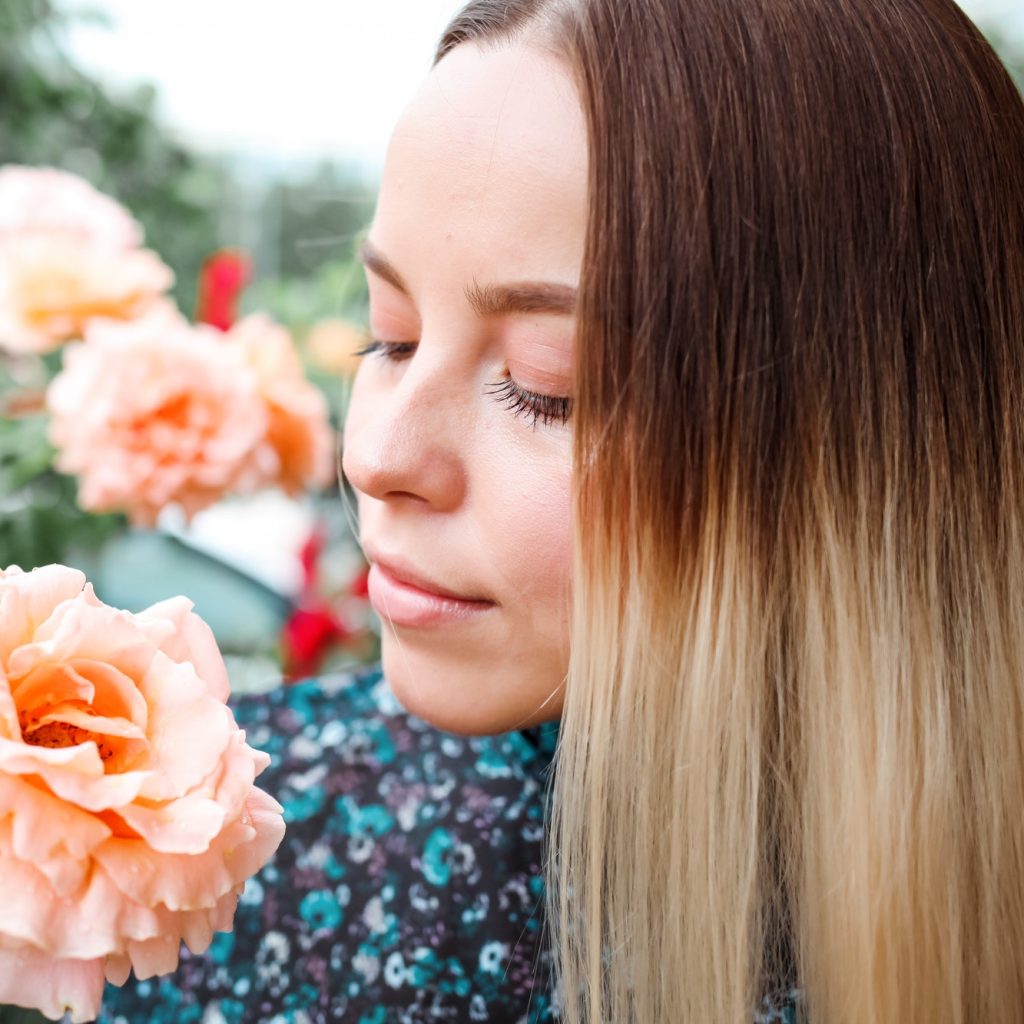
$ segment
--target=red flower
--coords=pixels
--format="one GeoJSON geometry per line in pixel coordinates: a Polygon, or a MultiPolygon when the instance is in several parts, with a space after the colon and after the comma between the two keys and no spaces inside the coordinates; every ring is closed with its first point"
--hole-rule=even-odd
{"type": "Polygon", "coordinates": [[[364,598],[368,598],[368,567],[364,567],[354,578],[350,587],[350,592],[353,597],[364,598]]]}
{"type": "Polygon", "coordinates": [[[317,602],[296,609],[284,627],[282,638],[284,649],[284,668],[286,676],[290,681],[314,675],[319,669],[325,654],[336,644],[349,638],[349,631],[333,612],[328,604],[317,602]]]}
{"type": "Polygon", "coordinates": [[[250,277],[251,263],[247,254],[237,250],[220,250],[206,259],[201,270],[198,292],[196,322],[209,324],[223,331],[230,329],[237,318],[237,306],[241,293],[250,277]]]}
{"type": "Polygon", "coordinates": [[[300,559],[303,576],[303,593],[308,594],[314,591],[318,578],[318,564],[324,545],[324,537],[322,529],[316,528],[309,535],[302,547],[300,553],[300,559]]]}
{"type": "MultiPolygon", "coordinates": [[[[324,659],[334,646],[365,636],[362,630],[350,628],[335,612],[332,604],[318,593],[320,562],[326,543],[326,535],[321,524],[312,529],[301,549],[302,585],[298,606],[284,626],[281,637],[285,677],[289,682],[314,675],[320,671],[324,659]]],[[[367,569],[365,565],[356,575],[347,589],[347,596],[365,600],[367,596],[367,569]]]]}

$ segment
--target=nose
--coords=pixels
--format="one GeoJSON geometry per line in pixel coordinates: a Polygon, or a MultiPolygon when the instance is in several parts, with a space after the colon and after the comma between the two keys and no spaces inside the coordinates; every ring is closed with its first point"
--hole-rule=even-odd
{"type": "Polygon", "coordinates": [[[361,379],[356,382],[344,429],[342,464],[344,474],[356,490],[365,495],[386,502],[419,501],[438,511],[451,511],[461,503],[466,493],[466,470],[463,447],[468,440],[464,425],[468,418],[443,382],[417,374],[411,364],[400,381],[386,388],[363,388],[361,379]]]}

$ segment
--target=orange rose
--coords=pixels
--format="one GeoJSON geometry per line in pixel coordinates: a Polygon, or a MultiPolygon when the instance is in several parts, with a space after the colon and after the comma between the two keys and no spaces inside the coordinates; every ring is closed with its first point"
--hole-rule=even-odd
{"type": "Polygon", "coordinates": [[[79,504],[89,511],[126,510],[134,522],[151,525],[164,507],[174,502],[190,515],[235,490],[250,490],[276,470],[274,452],[262,450],[270,420],[255,374],[237,347],[225,344],[221,333],[208,326],[189,326],[178,314],[162,309],[130,323],[95,321],[86,329],[86,343],[68,346],[62,371],[50,385],[46,401],[52,415],[50,438],[58,450],[57,469],[79,476],[79,504]]]}
{"type": "Polygon", "coordinates": [[[10,166],[0,169],[0,347],[16,352],[44,352],[82,334],[90,320],[97,317],[125,320],[138,316],[173,284],[173,274],[153,252],[142,249],[142,228],[120,205],[74,175],[53,169],[10,166]]]}
{"type": "Polygon", "coordinates": [[[308,485],[325,486],[333,477],[333,440],[328,418],[326,402],[321,392],[306,379],[301,362],[288,331],[263,315],[258,314],[242,319],[224,335],[227,343],[238,348],[255,374],[268,413],[268,426],[260,462],[266,483],[277,485],[289,493],[298,493],[308,485]]]}
{"type": "Polygon", "coordinates": [[[179,597],[134,615],[103,605],[78,570],[52,565],[26,574],[15,568],[0,572],[0,908],[0,1002],[37,1007],[54,1020],[70,1009],[75,1023],[95,1018],[105,979],[121,985],[132,967],[140,979],[175,969],[182,939],[196,953],[208,947],[214,931],[230,929],[236,901],[247,879],[267,862],[284,834],[280,806],[252,784],[270,758],[248,747],[226,704],[227,676],[211,632],[179,597]]]}
{"type": "Polygon", "coordinates": [[[365,332],[350,322],[339,318],[328,318],[317,323],[311,328],[305,340],[306,351],[309,359],[317,366],[328,372],[344,378],[354,377],[362,360],[357,353],[369,340],[365,332]]]}

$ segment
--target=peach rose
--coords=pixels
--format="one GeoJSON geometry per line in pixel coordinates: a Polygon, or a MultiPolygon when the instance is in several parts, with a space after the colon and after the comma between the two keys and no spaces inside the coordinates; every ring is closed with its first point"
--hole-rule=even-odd
{"type": "Polygon", "coordinates": [[[267,862],[283,838],[282,807],[252,784],[270,758],[248,746],[225,702],[229,690],[225,669],[211,632],[183,598],[174,598],[134,615],[102,604],[79,571],[55,564],[25,574],[15,567],[0,573],[0,1003],[34,1006],[54,1020],[70,1009],[72,1022],[92,1021],[99,1009],[104,979],[122,985],[132,967],[140,979],[175,969],[182,940],[195,952],[206,950],[215,930],[229,930],[243,882],[267,862]]]}
{"type": "Polygon", "coordinates": [[[268,428],[260,460],[265,483],[277,485],[290,493],[298,493],[308,485],[325,486],[333,477],[333,442],[325,399],[321,392],[306,379],[301,362],[288,331],[262,314],[255,314],[240,321],[225,334],[226,343],[238,348],[255,374],[268,414],[268,428]]]}
{"type": "Polygon", "coordinates": [[[127,320],[138,316],[173,284],[173,274],[153,252],[142,249],[142,229],[123,207],[73,174],[53,169],[10,166],[0,169],[0,347],[15,352],[45,352],[72,338],[80,337],[91,319],[98,317],[127,320]]]}
{"type": "Polygon", "coordinates": [[[369,340],[365,331],[350,322],[340,318],[328,318],[315,323],[304,340],[308,357],[315,365],[332,374],[345,378],[354,377],[362,360],[357,353],[369,340]]]}
{"type": "Polygon", "coordinates": [[[130,324],[96,320],[87,329],[85,343],[68,346],[62,371],[49,386],[47,402],[51,414],[50,439],[58,450],[57,469],[79,476],[79,504],[89,511],[126,510],[135,523],[152,524],[163,507],[176,502],[190,515],[233,491],[253,489],[275,467],[273,453],[261,448],[270,420],[254,373],[237,347],[225,344],[221,333],[208,326],[190,326],[178,315],[161,308],[130,324]]]}

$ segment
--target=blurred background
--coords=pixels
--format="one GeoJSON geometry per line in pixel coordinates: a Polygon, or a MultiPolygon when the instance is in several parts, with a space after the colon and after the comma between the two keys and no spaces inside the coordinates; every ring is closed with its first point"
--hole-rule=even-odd
{"type": "MultiPolygon", "coordinates": [[[[307,382],[321,393],[329,425],[337,431],[366,316],[363,278],[353,254],[370,219],[390,128],[429,67],[435,43],[458,0],[112,0],[4,0],[0,5],[0,163],[67,170],[122,204],[144,229],[145,242],[175,274],[169,296],[186,318],[227,331],[250,313],[263,313],[288,330],[307,382]]],[[[45,391],[61,370],[59,350],[0,355],[0,567],[61,561],[84,569],[104,601],[134,610],[179,592],[188,595],[218,635],[236,689],[251,689],[376,656],[377,639],[365,599],[364,569],[337,484],[321,478],[304,489],[268,487],[224,495],[187,518],[170,502],[154,522],[140,524],[130,508],[81,509],[76,479],[59,471],[47,423],[45,391]]],[[[1019,83],[1024,87],[1024,1],[963,0],[962,7],[988,36],[1019,83]]]]}

